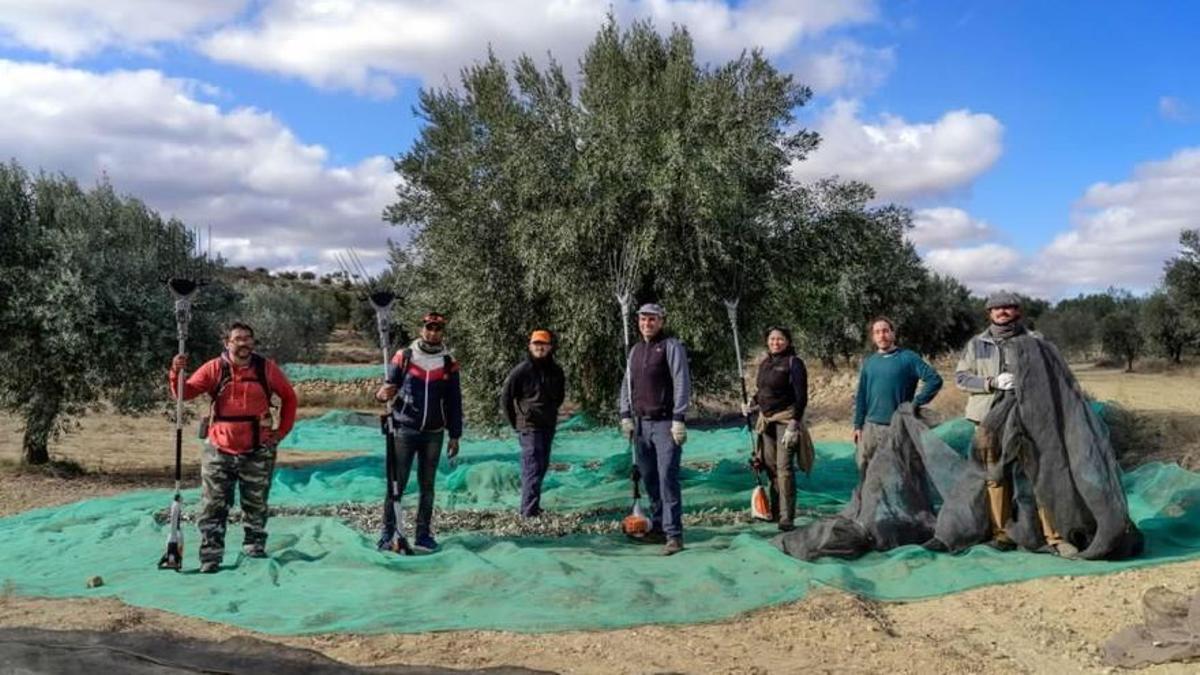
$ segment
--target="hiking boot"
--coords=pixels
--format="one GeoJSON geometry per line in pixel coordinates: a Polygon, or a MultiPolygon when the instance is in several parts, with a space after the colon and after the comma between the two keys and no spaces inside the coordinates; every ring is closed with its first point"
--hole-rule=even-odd
{"type": "Polygon", "coordinates": [[[782,532],[789,532],[795,529],[795,525],[789,521],[781,521],[778,525],[778,530],[782,532]]]}
{"type": "Polygon", "coordinates": [[[1070,543],[1065,541],[1061,541],[1056,543],[1048,545],[1051,553],[1065,559],[1076,559],[1079,555],[1079,549],[1070,543]]]}
{"type": "Polygon", "coordinates": [[[685,549],[681,537],[671,537],[667,539],[662,552],[664,556],[671,556],[685,549]]]}
{"type": "Polygon", "coordinates": [[[1000,552],[1008,552],[1017,548],[1016,544],[1010,538],[1004,537],[998,537],[986,542],[988,546],[1000,552]]]}
{"type": "Polygon", "coordinates": [[[200,567],[200,573],[209,574],[217,573],[220,569],[220,561],[202,561],[200,567]]]}
{"type": "Polygon", "coordinates": [[[424,534],[422,535],[418,535],[415,541],[415,549],[426,552],[431,552],[436,551],[439,547],[438,543],[431,534],[424,534]]]}
{"type": "Polygon", "coordinates": [[[265,545],[262,543],[245,543],[242,548],[243,553],[248,557],[253,558],[266,558],[268,557],[265,551],[265,545]]]}

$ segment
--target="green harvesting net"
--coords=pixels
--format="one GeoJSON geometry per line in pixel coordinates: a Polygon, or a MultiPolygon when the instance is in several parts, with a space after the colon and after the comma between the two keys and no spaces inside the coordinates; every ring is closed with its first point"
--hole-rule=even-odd
{"type": "Polygon", "coordinates": [[[282,366],[285,373],[291,382],[295,383],[318,380],[323,381],[344,382],[362,380],[381,381],[383,373],[381,364],[366,365],[348,364],[331,365],[327,364],[313,364],[289,363],[282,366]]]}
{"type": "MultiPolygon", "coordinates": [[[[722,509],[745,511],[754,482],[744,463],[748,439],[743,430],[693,431],[686,447],[683,473],[687,551],[666,559],[657,548],[627,543],[613,524],[629,506],[627,446],[609,429],[563,431],[557,439],[542,502],[554,514],[575,514],[577,527],[565,536],[499,535],[492,531],[444,529],[439,553],[405,558],[375,551],[375,534],[343,513],[375,513],[384,491],[382,442],[372,417],[333,413],[306,423],[314,433],[322,426],[341,429],[330,450],[358,443],[372,453],[305,468],[278,470],[272,490],[272,506],[287,514],[271,519],[267,560],[241,557],[239,528],[231,523],[224,570],[215,576],[196,573],[198,532],[189,524],[183,574],[155,570],[166,533],[160,515],[171,497],[167,491],[135,492],[0,518],[0,581],[17,593],[50,597],[113,596],[127,602],[276,634],[494,629],[532,631],[617,627],[651,623],[687,623],[723,619],[747,610],[801,598],[816,585],[830,586],[885,600],[927,598],[979,586],[1048,576],[1099,574],[1200,556],[1200,476],[1173,465],[1148,464],[1124,476],[1131,514],[1148,538],[1144,556],[1123,562],[1087,562],[977,547],[962,555],[936,554],[911,546],[849,562],[826,558],[809,564],[784,555],[769,543],[773,527],[741,522],[722,509]],[[84,580],[93,575],[103,576],[104,586],[86,590],[84,580]]],[[[512,513],[519,501],[518,456],[514,440],[467,440],[456,467],[443,459],[438,475],[438,525],[469,514],[512,513]]],[[[813,475],[799,478],[799,502],[810,518],[842,508],[857,480],[850,444],[821,442],[813,475]]],[[[939,427],[938,434],[961,450],[969,439],[970,425],[958,420],[939,427]]],[[[321,445],[304,437],[302,424],[291,443],[321,445]]],[[[190,511],[195,509],[199,496],[193,489],[184,496],[190,511]]],[[[405,496],[405,506],[415,503],[415,478],[405,496]]]]}

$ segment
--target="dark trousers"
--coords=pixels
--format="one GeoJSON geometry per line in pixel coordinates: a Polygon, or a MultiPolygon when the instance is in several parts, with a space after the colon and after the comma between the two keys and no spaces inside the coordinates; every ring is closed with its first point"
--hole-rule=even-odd
{"type": "MultiPolygon", "coordinates": [[[[430,534],[437,466],[440,459],[444,431],[422,432],[400,427],[395,434],[395,453],[394,458],[397,476],[398,493],[394,496],[397,501],[402,498],[411,472],[412,465],[416,462],[419,494],[416,531],[417,538],[430,534]]],[[[389,542],[396,527],[392,497],[385,497],[381,544],[389,542]]]]}
{"type": "Polygon", "coordinates": [[[770,489],[771,518],[783,524],[792,524],[795,519],[796,506],[795,467],[795,450],[784,445],[782,441],[788,427],[788,422],[768,424],[761,437],[763,450],[763,460],[771,482],[770,489]]]}
{"type": "Polygon", "coordinates": [[[637,441],[637,463],[651,507],[651,518],[654,529],[660,529],[669,537],[680,537],[682,533],[682,502],[680,474],[681,449],[670,434],[672,420],[640,420],[635,430],[637,441]]]}
{"type": "Polygon", "coordinates": [[[519,431],[518,436],[521,449],[521,515],[527,517],[532,517],[541,513],[540,501],[542,484],[549,467],[549,461],[555,429],[533,429],[519,431]]]}

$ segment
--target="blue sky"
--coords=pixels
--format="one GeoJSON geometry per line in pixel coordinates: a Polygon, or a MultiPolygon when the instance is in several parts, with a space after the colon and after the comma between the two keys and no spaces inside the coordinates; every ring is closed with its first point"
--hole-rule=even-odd
{"type": "Polygon", "coordinates": [[[28,166],[64,172],[90,184],[103,172],[118,188],[201,227],[211,225],[222,252],[236,263],[277,268],[330,269],[334,252],[353,245],[369,263],[380,264],[386,238],[403,236],[377,217],[396,185],[389,158],[405,150],[420,131],[412,111],[420,86],[439,86],[491,44],[502,58],[552,51],[563,63],[574,63],[611,5],[622,24],[646,16],[664,29],[674,21],[690,27],[702,59],[717,62],[758,45],[778,64],[818,93],[799,118],[824,136],[822,147],[793,171],[801,181],[835,174],[875,184],[881,200],[910,205],[918,217],[911,237],[931,268],[955,275],[980,293],[1005,286],[1053,297],[1115,285],[1141,290],[1152,288],[1183,227],[1200,227],[1200,70],[1199,5],[1188,2],[913,2],[744,0],[723,6],[718,0],[536,0],[419,2],[415,0],[215,0],[199,3],[3,0],[0,15],[0,150],[28,166]]]}

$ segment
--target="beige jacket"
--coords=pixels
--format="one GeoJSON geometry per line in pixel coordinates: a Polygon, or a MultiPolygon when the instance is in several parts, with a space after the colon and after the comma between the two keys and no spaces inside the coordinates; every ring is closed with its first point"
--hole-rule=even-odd
{"type": "MultiPolygon", "coordinates": [[[[959,360],[955,370],[955,383],[958,388],[969,393],[965,416],[968,420],[978,423],[982,421],[992,406],[996,393],[990,386],[992,379],[1001,373],[1001,349],[996,340],[986,330],[969,340],[959,360]]],[[[1009,351],[1005,356],[1005,371],[1014,372],[1015,365],[1009,351]]],[[[1041,339],[1041,335],[1029,330],[1028,335],[1041,339]]]]}

